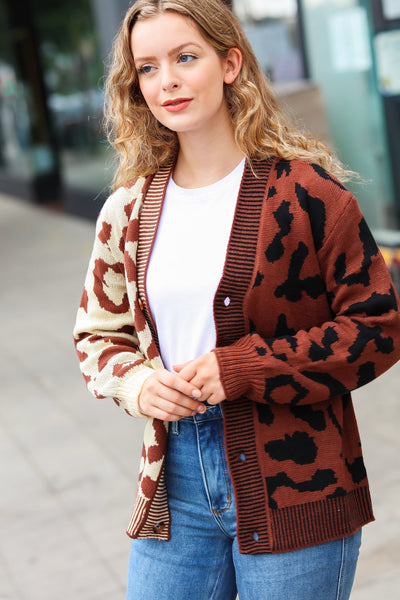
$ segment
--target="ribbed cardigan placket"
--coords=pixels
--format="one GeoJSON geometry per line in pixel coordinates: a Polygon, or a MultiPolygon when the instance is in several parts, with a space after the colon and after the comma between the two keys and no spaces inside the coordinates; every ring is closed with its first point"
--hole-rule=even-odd
{"type": "MultiPolygon", "coordinates": [[[[254,262],[257,246],[261,212],[267,188],[267,183],[273,160],[246,164],[240,189],[223,272],[214,300],[214,314],[217,337],[216,346],[227,346],[249,332],[249,325],[243,310],[246,295],[254,279],[254,262]]],[[[271,547],[269,521],[267,513],[265,484],[258,464],[256,438],[252,403],[240,399],[232,403],[223,403],[224,423],[227,456],[234,489],[239,518],[237,535],[240,549],[248,553],[259,553],[261,546],[266,553],[271,547]],[[238,456],[246,457],[245,464],[238,456]]],[[[146,289],[146,275],[172,167],[168,166],[159,170],[152,180],[145,196],[140,216],[137,264],[139,301],[157,346],[159,341],[150,309],[146,289]]],[[[154,530],[165,524],[163,520],[152,525],[154,530]]],[[[158,487],[165,485],[163,472],[158,487]]],[[[166,513],[163,508],[159,513],[166,513]]]]}

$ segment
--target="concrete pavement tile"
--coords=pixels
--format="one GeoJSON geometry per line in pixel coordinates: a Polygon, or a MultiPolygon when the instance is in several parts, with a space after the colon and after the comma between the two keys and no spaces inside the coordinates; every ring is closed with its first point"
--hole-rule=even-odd
{"type": "Polygon", "coordinates": [[[354,587],[353,592],[351,596],[351,600],[377,600],[377,598],[384,600],[397,600],[400,595],[399,591],[400,589],[400,575],[398,572],[395,577],[381,578],[371,581],[364,585],[354,587]]]}
{"type": "MultiPolygon", "coordinates": [[[[37,406],[34,420],[22,419],[28,413],[32,395],[22,395],[18,402],[12,404],[12,410],[5,411],[6,422],[1,422],[7,427],[0,446],[2,457],[12,455],[12,469],[3,463],[8,480],[6,486],[7,493],[1,497],[6,534],[2,539],[6,547],[1,549],[12,565],[18,555],[28,574],[23,584],[30,590],[37,572],[35,555],[53,556],[53,550],[48,551],[35,545],[40,536],[48,545],[53,537],[52,531],[62,530],[70,520],[78,531],[74,539],[65,541],[65,535],[55,534],[54,548],[59,537],[78,554],[81,538],[85,540],[85,545],[96,549],[97,561],[93,569],[93,587],[99,561],[105,562],[114,573],[121,591],[126,578],[126,567],[129,551],[129,542],[124,532],[129,519],[134,496],[134,479],[125,477],[114,460],[109,460],[106,451],[74,427],[74,423],[46,398],[43,393],[37,406]],[[8,451],[4,453],[6,439],[10,440],[8,451]],[[21,546],[28,550],[20,552],[21,546]]],[[[69,597],[83,599],[92,597],[80,589],[69,597]]],[[[67,560],[66,550],[63,546],[60,551],[63,561],[67,560]]],[[[52,557],[52,572],[57,573],[57,565],[52,557]]],[[[82,572],[81,576],[86,580],[89,575],[82,572]]],[[[64,574],[59,572],[58,579],[62,580],[64,574]]]]}
{"type": "MultiPolygon", "coordinates": [[[[97,490],[93,490],[86,505],[84,493],[80,495],[75,507],[66,493],[51,481],[42,465],[34,465],[35,457],[28,457],[18,444],[14,444],[14,454],[7,487],[14,495],[1,497],[2,517],[0,543],[0,555],[7,568],[9,581],[17,580],[24,593],[21,597],[25,600],[59,598],[59,589],[64,590],[63,598],[91,599],[93,590],[115,590],[110,598],[119,597],[123,588],[127,564],[110,561],[108,554],[124,555],[126,544],[121,535],[116,546],[109,544],[113,536],[99,536],[97,531],[90,532],[85,525],[85,518],[95,503],[97,490]],[[40,586],[51,575],[51,581],[46,582],[46,592],[40,586]],[[37,595],[31,590],[40,590],[37,595]],[[74,581],[70,581],[72,572],[74,581]]],[[[102,527],[108,529],[109,525],[103,511],[102,527]]],[[[99,508],[107,513],[107,509],[101,501],[99,508]]],[[[4,439],[2,435],[1,451],[5,449],[4,439]]],[[[105,490],[100,490],[102,499],[106,497],[105,490]]]]}
{"type": "Polygon", "coordinates": [[[365,462],[369,479],[374,506],[377,507],[388,502],[388,494],[392,494],[392,488],[398,485],[400,474],[400,465],[397,457],[398,449],[393,443],[388,443],[385,439],[384,441],[370,434],[366,439],[369,443],[363,444],[365,462]]]}
{"type": "Polygon", "coordinates": [[[78,361],[72,349],[70,355],[56,344],[45,369],[39,368],[42,358],[34,354],[24,367],[25,377],[23,382],[19,382],[19,375],[14,363],[9,366],[9,391],[13,399],[10,406],[0,406],[0,415],[4,411],[8,412],[4,417],[8,423],[12,417],[16,426],[25,421],[26,427],[31,428],[26,416],[37,412],[37,420],[45,420],[54,412],[61,412],[74,422],[80,436],[86,436],[99,446],[118,466],[127,477],[136,477],[142,445],[144,421],[131,418],[114,404],[110,399],[97,400],[86,390],[83,378],[79,371],[78,361]],[[39,403],[32,402],[33,398],[40,398],[39,403]]]}
{"type": "MultiPolygon", "coordinates": [[[[61,496],[68,505],[69,509],[79,511],[90,510],[94,499],[98,496],[106,498],[110,495],[114,496],[122,486],[121,497],[125,494],[126,490],[131,483],[120,471],[114,461],[110,461],[106,453],[100,447],[84,436],[74,427],[74,423],[63,415],[49,407],[46,419],[39,419],[34,429],[28,421],[17,426],[8,421],[8,431],[13,435],[15,442],[20,448],[32,468],[50,491],[61,496]]],[[[42,410],[41,415],[47,412],[42,410]]]]}
{"type": "Polygon", "coordinates": [[[22,594],[20,589],[18,583],[12,579],[11,575],[8,571],[0,554],[0,600],[25,600],[25,598],[22,594]]]}
{"type": "Polygon", "coordinates": [[[24,600],[52,600],[56,598],[85,600],[106,589],[113,592],[110,598],[123,597],[123,584],[111,567],[109,561],[103,559],[91,542],[86,539],[81,530],[74,521],[69,519],[59,511],[53,510],[52,515],[48,509],[48,515],[28,523],[20,522],[14,529],[14,536],[9,540],[6,559],[8,570],[19,583],[24,594],[24,600]]]}
{"type": "Polygon", "coordinates": [[[400,374],[400,362],[384,375],[353,394],[363,445],[366,466],[369,477],[376,521],[364,528],[360,558],[352,598],[367,600],[380,596],[386,598],[395,598],[400,596],[399,587],[394,587],[400,578],[400,516],[399,512],[400,482],[399,460],[400,452],[400,440],[395,431],[400,420],[400,408],[398,386],[400,374]]]}
{"type": "MultiPolygon", "coordinates": [[[[51,574],[51,582],[46,585],[46,591],[37,596],[28,594],[23,596],[25,600],[55,598],[91,598],[92,590],[116,588],[120,593],[110,598],[122,597],[121,593],[125,582],[128,556],[120,528],[116,526],[112,535],[102,535],[102,530],[94,531],[92,536],[85,523],[85,513],[69,514],[64,505],[60,505],[58,497],[43,493],[36,493],[33,502],[27,502],[25,512],[20,506],[6,521],[6,528],[1,529],[6,532],[0,544],[0,554],[8,569],[8,578],[19,582],[25,592],[34,589],[51,574]],[[57,586],[65,591],[61,597],[57,592],[57,586]],[[72,573],[75,582],[69,581],[72,573]]],[[[107,518],[108,510],[103,516],[102,527],[111,532],[107,518]]]]}
{"type": "Polygon", "coordinates": [[[0,463],[0,479],[2,483],[1,487],[0,502],[0,547],[6,538],[6,534],[13,519],[17,519],[26,514],[27,508],[37,501],[46,490],[46,486],[25,455],[10,436],[8,431],[3,428],[3,423],[1,423],[0,436],[0,455],[2,459],[0,463]]]}
{"type": "Polygon", "coordinates": [[[40,395],[36,390],[35,394],[15,395],[8,410],[2,405],[0,412],[7,427],[26,449],[26,453],[45,469],[48,477],[61,487],[73,478],[76,480],[83,479],[88,471],[95,473],[98,478],[110,485],[117,478],[129,483],[135,478],[138,472],[141,444],[142,424],[139,431],[134,426],[135,422],[116,408],[112,401],[102,406],[100,401],[93,399],[93,405],[88,403],[88,409],[83,402],[80,416],[79,407],[75,407],[75,413],[69,412],[45,392],[40,395]],[[92,410],[92,406],[99,409],[99,415],[92,410]],[[32,400],[40,396],[40,403],[32,400]],[[30,412],[34,413],[29,420],[30,412]]]}
{"type": "Polygon", "coordinates": [[[373,526],[371,525],[364,529],[363,536],[363,544],[361,551],[356,580],[358,586],[364,586],[377,580],[382,581],[389,577],[394,577],[399,574],[400,554],[398,546],[398,536],[390,536],[385,532],[385,528],[381,525],[376,531],[371,533],[373,526]]]}
{"type": "MultiPolygon", "coordinates": [[[[25,377],[21,380],[19,370],[20,366],[8,356],[6,360],[7,366],[8,396],[0,406],[0,414],[9,427],[19,431],[19,435],[28,440],[30,445],[34,445],[43,428],[47,428],[50,438],[43,451],[52,454],[67,444],[66,435],[62,429],[60,420],[67,419],[75,426],[77,436],[86,437],[98,446],[99,451],[108,456],[129,479],[136,478],[141,450],[144,421],[132,419],[122,411],[109,399],[101,400],[95,399],[85,388],[83,379],[80,374],[76,357],[71,355],[70,360],[65,360],[66,354],[56,345],[47,371],[37,367],[37,355],[34,355],[24,369],[25,377]]],[[[75,431],[70,432],[70,446],[74,445],[75,431]]]]}

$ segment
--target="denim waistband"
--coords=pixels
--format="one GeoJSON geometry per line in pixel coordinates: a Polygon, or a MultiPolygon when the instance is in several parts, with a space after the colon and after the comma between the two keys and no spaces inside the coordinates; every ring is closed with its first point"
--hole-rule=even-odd
{"type": "Polygon", "coordinates": [[[217,404],[218,405],[207,405],[207,410],[203,413],[198,413],[193,416],[184,417],[179,421],[187,421],[198,422],[207,420],[211,419],[222,418],[223,414],[222,412],[221,405],[217,404]]]}

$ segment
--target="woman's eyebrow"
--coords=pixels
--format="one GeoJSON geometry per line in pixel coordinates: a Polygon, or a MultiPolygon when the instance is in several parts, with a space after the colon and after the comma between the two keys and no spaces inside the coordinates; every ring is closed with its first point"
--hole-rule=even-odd
{"type": "MultiPolygon", "coordinates": [[[[177,54],[188,46],[195,46],[199,48],[201,48],[201,46],[195,42],[185,42],[167,52],[168,56],[171,56],[177,54]]],[[[147,56],[143,57],[134,57],[134,60],[138,62],[144,62],[153,60],[157,57],[153,56],[147,56]]]]}

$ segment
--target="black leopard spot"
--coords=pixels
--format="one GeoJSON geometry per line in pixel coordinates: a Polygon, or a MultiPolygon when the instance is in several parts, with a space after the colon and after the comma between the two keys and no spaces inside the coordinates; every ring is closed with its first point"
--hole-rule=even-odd
{"type": "Polygon", "coordinates": [[[335,267],[334,276],[336,283],[343,285],[352,286],[355,284],[360,284],[366,287],[370,284],[370,279],[369,271],[372,261],[372,257],[378,255],[378,248],[374,239],[364,219],[362,219],[359,224],[359,237],[363,247],[363,259],[359,270],[351,273],[347,275],[347,262],[346,253],[344,252],[339,255],[335,262],[335,267]]]}
{"type": "Polygon", "coordinates": [[[342,396],[342,398],[343,410],[345,411],[349,405],[351,400],[351,396],[348,392],[342,396]]]}
{"type": "Polygon", "coordinates": [[[325,236],[325,229],[326,217],[325,204],[320,198],[311,196],[306,189],[302,187],[299,183],[296,183],[295,188],[296,194],[301,208],[306,212],[309,217],[313,234],[313,238],[315,243],[315,247],[318,252],[322,247],[325,236]]]}
{"type": "Polygon", "coordinates": [[[285,297],[291,302],[296,302],[300,300],[304,292],[313,299],[317,298],[325,292],[325,285],[323,280],[320,275],[300,279],[300,274],[306,258],[310,252],[304,242],[299,242],[298,248],[293,252],[289,266],[288,275],[286,281],[277,287],[274,294],[278,298],[285,297]]]}
{"type": "Polygon", "coordinates": [[[265,450],[274,460],[281,461],[291,460],[297,464],[303,465],[313,463],[316,458],[318,450],[313,438],[304,432],[295,432],[291,436],[286,434],[284,439],[282,439],[271,441],[265,444],[265,450]]]}
{"type": "Polygon", "coordinates": [[[283,472],[271,477],[266,477],[266,484],[269,497],[269,506],[274,509],[278,508],[277,502],[275,500],[272,496],[279,487],[287,487],[302,492],[315,492],[324,490],[331,485],[336,483],[337,479],[333,470],[331,469],[327,469],[323,470],[317,470],[310,480],[300,482],[296,483],[283,472]]]}
{"type": "Polygon", "coordinates": [[[290,174],[291,170],[291,165],[289,161],[281,160],[276,164],[275,168],[277,173],[277,179],[280,179],[283,174],[283,173],[287,176],[290,174]]]}
{"type": "Polygon", "coordinates": [[[364,324],[353,321],[356,325],[358,333],[357,337],[353,344],[348,348],[349,354],[346,360],[350,363],[355,362],[361,355],[365,347],[370,341],[374,342],[378,351],[384,354],[388,354],[393,352],[394,346],[393,338],[389,336],[385,337],[383,335],[382,330],[379,326],[369,327],[365,326],[364,324]]]}
{"type": "Polygon", "coordinates": [[[322,340],[322,346],[318,345],[316,341],[312,341],[309,352],[309,356],[312,362],[316,362],[321,360],[324,361],[330,356],[333,355],[332,345],[338,340],[338,336],[336,332],[334,327],[327,327],[324,333],[322,340]]]}
{"type": "Polygon", "coordinates": [[[320,372],[306,371],[302,371],[302,375],[316,382],[326,386],[329,390],[330,397],[332,397],[344,394],[348,391],[343,384],[328,373],[320,372]]]}
{"type": "Polygon", "coordinates": [[[315,410],[309,405],[303,405],[299,406],[296,406],[289,408],[294,416],[299,419],[306,422],[310,427],[316,431],[324,431],[326,428],[326,422],[325,417],[323,411],[319,410],[315,410]]]}
{"type": "Polygon", "coordinates": [[[287,362],[288,359],[287,354],[284,353],[276,354],[274,352],[273,356],[278,360],[280,360],[284,362],[287,362]]]}
{"type": "Polygon", "coordinates": [[[320,166],[316,164],[311,164],[311,165],[315,172],[322,178],[326,180],[330,181],[343,190],[347,190],[346,189],[339,181],[335,179],[324,169],[320,166]]]}
{"type": "Polygon", "coordinates": [[[281,258],[284,253],[284,247],[281,240],[290,233],[293,216],[289,209],[290,203],[284,200],[273,214],[279,227],[279,230],[265,252],[265,255],[270,264],[281,258]]]}
{"type": "Polygon", "coordinates": [[[264,276],[262,273],[258,272],[257,273],[253,287],[254,288],[260,286],[264,278],[264,276]]]}
{"type": "Polygon", "coordinates": [[[328,500],[329,499],[332,499],[342,497],[347,495],[347,492],[341,487],[339,487],[335,489],[335,491],[331,494],[327,495],[328,500]]]}
{"type": "Polygon", "coordinates": [[[268,353],[267,352],[266,348],[262,347],[256,347],[256,351],[259,356],[264,356],[268,353]]]}
{"type": "Polygon", "coordinates": [[[378,316],[385,314],[391,310],[398,310],[398,305],[393,287],[392,286],[389,294],[380,294],[374,291],[367,300],[350,305],[343,314],[350,315],[359,312],[363,312],[368,316],[378,316]]]}
{"type": "Polygon", "coordinates": [[[359,484],[361,481],[367,477],[367,475],[362,457],[357,457],[351,464],[346,458],[346,466],[351,475],[352,479],[355,484],[359,484]]]}
{"type": "MultiPolygon", "coordinates": [[[[288,336],[294,336],[296,332],[294,328],[289,328],[287,322],[287,316],[283,313],[281,313],[278,318],[275,333],[275,337],[288,336]]],[[[297,339],[293,337],[294,343],[297,348],[297,339]]],[[[296,349],[292,348],[294,350],[296,349]]]]}
{"type": "Polygon", "coordinates": [[[274,421],[274,415],[270,406],[258,403],[256,403],[256,407],[257,409],[259,422],[266,425],[271,426],[274,421]]]}
{"type": "Polygon", "coordinates": [[[360,387],[366,384],[375,379],[376,375],[375,370],[375,365],[372,361],[368,361],[360,366],[357,372],[358,377],[359,377],[358,381],[357,386],[360,387]]]}
{"type": "Polygon", "coordinates": [[[333,411],[332,405],[331,404],[328,408],[328,415],[336,429],[337,429],[340,435],[342,435],[342,428],[334,412],[333,411]]]}

